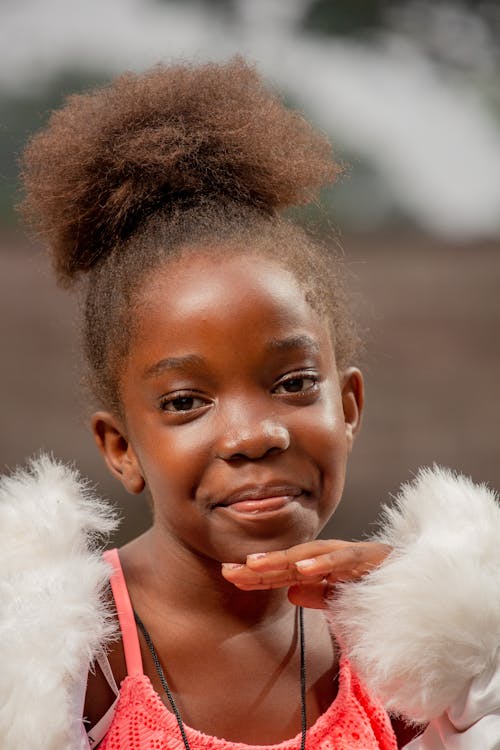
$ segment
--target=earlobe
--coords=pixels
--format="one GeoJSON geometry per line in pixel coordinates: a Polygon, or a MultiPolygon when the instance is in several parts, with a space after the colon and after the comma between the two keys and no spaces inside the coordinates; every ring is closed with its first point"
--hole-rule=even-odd
{"type": "Polygon", "coordinates": [[[362,374],[358,368],[352,367],[345,370],[341,377],[342,399],[346,431],[346,435],[349,451],[352,449],[355,437],[360,428],[362,415],[364,404],[364,384],[362,374]]]}
{"type": "Polygon", "coordinates": [[[96,443],[111,473],[118,478],[130,494],[139,494],[145,488],[145,481],[138,461],[132,446],[128,440],[119,421],[109,412],[101,411],[95,413],[92,417],[92,429],[96,443]]]}

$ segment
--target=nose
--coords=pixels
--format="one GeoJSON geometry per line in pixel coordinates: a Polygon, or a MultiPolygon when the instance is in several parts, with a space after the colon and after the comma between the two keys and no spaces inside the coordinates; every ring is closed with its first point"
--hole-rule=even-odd
{"type": "Polygon", "coordinates": [[[247,414],[240,410],[233,414],[231,419],[226,418],[222,421],[220,435],[217,444],[217,456],[227,461],[233,461],[241,459],[256,460],[270,454],[283,452],[287,450],[290,444],[290,435],[286,426],[271,415],[259,418],[256,414],[247,414]]]}

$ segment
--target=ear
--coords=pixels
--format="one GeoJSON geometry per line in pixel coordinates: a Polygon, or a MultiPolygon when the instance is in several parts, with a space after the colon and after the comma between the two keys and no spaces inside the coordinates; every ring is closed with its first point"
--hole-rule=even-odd
{"type": "Polygon", "coordinates": [[[341,390],[346,432],[346,436],[349,452],[352,450],[355,436],[360,428],[362,415],[364,404],[364,383],[362,374],[358,368],[352,367],[345,370],[341,376],[341,390]]]}
{"type": "Polygon", "coordinates": [[[145,482],[141,468],[132,446],[128,439],[122,426],[118,419],[109,412],[101,411],[94,414],[91,421],[94,437],[98,447],[111,473],[122,482],[127,491],[133,494],[138,494],[144,490],[145,482]]]}

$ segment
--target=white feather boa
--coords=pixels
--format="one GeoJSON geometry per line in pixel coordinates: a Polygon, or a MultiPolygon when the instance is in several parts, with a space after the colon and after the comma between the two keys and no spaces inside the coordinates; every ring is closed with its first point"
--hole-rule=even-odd
{"type": "Polygon", "coordinates": [[[116,527],[115,515],[109,506],[93,496],[86,482],[81,480],[75,471],[42,456],[29,464],[28,468],[0,480],[0,747],[4,750],[78,750],[86,746],[81,719],[88,666],[113,633],[112,619],[103,601],[103,591],[109,578],[109,570],[96,546],[99,535],[108,533],[116,527]]]}
{"type": "MultiPolygon", "coordinates": [[[[497,678],[500,643],[500,509],[494,492],[448,470],[436,468],[420,471],[414,482],[403,486],[394,506],[384,508],[382,528],[376,538],[394,548],[384,564],[357,583],[344,585],[331,603],[331,627],[361,678],[372,692],[380,697],[387,708],[419,722],[426,722],[442,714],[453,704],[464,703],[468,686],[477,685],[489,675],[489,691],[496,683],[495,694],[490,696],[490,709],[500,709],[500,697],[497,678]]],[[[500,715],[495,723],[498,743],[493,746],[500,749],[500,715]]],[[[484,750],[486,744],[452,745],[484,750]]],[[[470,721],[478,720],[471,709],[470,721]]]]}
{"type": "MultiPolygon", "coordinates": [[[[414,483],[404,487],[393,508],[385,508],[383,526],[378,538],[394,548],[388,560],[358,583],[343,585],[331,605],[330,626],[369,690],[383,699],[386,706],[415,720],[428,720],[446,711],[412,747],[421,750],[442,748],[474,750],[500,747],[500,669],[498,654],[500,639],[500,510],[493,492],[464,478],[438,468],[421,471],[414,483]],[[469,733],[459,722],[476,723],[478,704],[499,709],[493,718],[486,715],[488,739],[478,721],[469,733]],[[486,702],[470,701],[475,689],[486,702]]],[[[97,546],[98,535],[109,533],[117,524],[109,505],[95,498],[75,471],[42,456],[25,470],[0,480],[0,747],[4,750],[79,750],[87,746],[82,723],[82,709],[88,667],[113,635],[112,609],[103,595],[110,573],[97,546]]]]}

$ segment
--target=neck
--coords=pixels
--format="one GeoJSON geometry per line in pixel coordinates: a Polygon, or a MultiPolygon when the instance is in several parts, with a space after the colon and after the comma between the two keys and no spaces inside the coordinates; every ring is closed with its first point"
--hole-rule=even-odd
{"type": "Polygon", "coordinates": [[[153,528],[120,550],[120,556],[131,595],[138,607],[157,608],[164,604],[178,612],[189,612],[190,616],[228,623],[232,620],[235,625],[245,627],[268,623],[288,614],[295,609],[289,602],[286,589],[246,592],[241,591],[222,577],[220,563],[165,540],[161,532],[153,528]]]}

